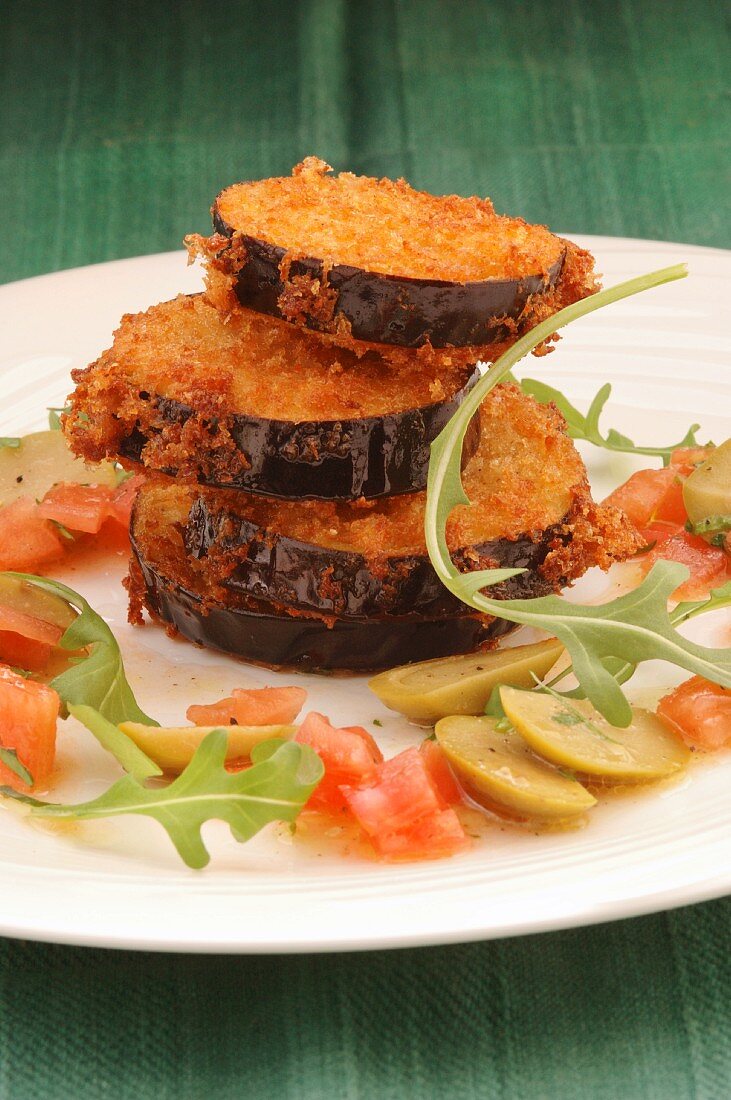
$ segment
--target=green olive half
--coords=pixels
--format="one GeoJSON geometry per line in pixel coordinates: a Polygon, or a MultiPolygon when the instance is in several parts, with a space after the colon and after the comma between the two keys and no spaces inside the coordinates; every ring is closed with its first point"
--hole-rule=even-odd
{"type": "Polygon", "coordinates": [[[154,727],[134,722],[123,722],[119,727],[141,750],[165,771],[180,772],[185,768],[206,736],[214,730],[224,728],[228,737],[226,760],[230,761],[248,758],[253,748],[261,742],[277,738],[290,740],[297,727],[290,725],[249,726],[190,726],[175,728],[154,727]]]}
{"type": "Polygon", "coordinates": [[[498,728],[498,720],[490,717],[455,716],[442,719],[436,726],[436,736],[459,782],[474,800],[490,809],[497,809],[522,818],[550,821],[570,819],[584,813],[596,803],[596,798],[577,781],[564,775],[535,755],[515,730],[498,728]]]}
{"type": "Polygon", "coordinates": [[[683,486],[683,500],[690,521],[699,533],[710,538],[731,523],[731,438],[712,450],[708,458],[690,474],[683,486]],[[708,531],[702,529],[707,525],[708,531]]]}
{"type": "Polygon", "coordinates": [[[94,466],[88,466],[71,452],[61,432],[48,430],[29,434],[21,438],[17,447],[4,446],[0,448],[0,505],[7,505],[23,495],[40,501],[55,484],[64,483],[90,484],[114,487],[117,482],[116,472],[112,463],[106,461],[94,466]]]}
{"type": "Polygon", "coordinates": [[[500,696],[506,715],[515,728],[533,750],[552,763],[586,775],[616,782],[640,782],[661,779],[678,771],[686,765],[690,756],[689,750],[677,735],[656,715],[640,708],[633,708],[631,725],[622,729],[611,726],[587,700],[563,700],[541,692],[521,691],[506,687],[501,689],[500,696]]]}
{"type": "Polygon", "coordinates": [[[424,725],[432,725],[440,719],[455,715],[478,715],[482,713],[494,688],[502,683],[525,687],[533,685],[533,675],[542,678],[563,652],[563,645],[554,638],[543,642],[481,653],[446,657],[398,667],[377,675],[368,683],[371,689],[386,706],[406,716],[410,721],[424,725]]]}

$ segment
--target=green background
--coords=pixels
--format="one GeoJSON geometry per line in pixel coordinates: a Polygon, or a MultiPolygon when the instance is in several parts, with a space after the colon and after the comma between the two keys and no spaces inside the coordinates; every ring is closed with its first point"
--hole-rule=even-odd
{"type": "MultiPolygon", "coordinates": [[[[308,152],[358,172],[398,175],[432,190],[490,194],[498,208],[566,230],[729,245],[729,52],[728,9],[720,0],[632,2],[337,2],[270,3],[6,2],[0,14],[0,280],[178,246],[185,231],[207,229],[207,209],[219,188],[236,179],[282,173],[308,152]]],[[[720,902],[604,927],[480,945],[329,957],[225,959],[119,953],[0,941],[0,1100],[24,1098],[286,1098],[551,1100],[725,1098],[731,1094],[730,902],[720,902]]]]}

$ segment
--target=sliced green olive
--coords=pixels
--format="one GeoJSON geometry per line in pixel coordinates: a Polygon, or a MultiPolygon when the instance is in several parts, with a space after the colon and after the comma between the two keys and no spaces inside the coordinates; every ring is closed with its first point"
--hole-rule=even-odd
{"type": "Polygon", "coordinates": [[[432,725],[441,718],[457,715],[478,715],[482,713],[494,687],[505,683],[525,687],[533,685],[533,675],[543,677],[563,652],[563,645],[554,638],[543,642],[481,653],[441,658],[398,667],[380,674],[369,681],[369,687],[387,707],[401,713],[414,723],[432,725]]]}
{"type": "Polygon", "coordinates": [[[189,726],[176,728],[153,727],[133,722],[123,722],[119,728],[148,756],[166,771],[179,772],[185,768],[206,736],[215,729],[225,728],[228,735],[226,760],[230,761],[248,758],[253,748],[259,743],[276,738],[289,740],[297,728],[291,725],[245,726],[189,726]]]}
{"type": "Polygon", "coordinates": [[[663,721],[650,711],[634,707],[632,723],[624,729],[614,727],[586,700],[562,700],[544,693],[521,691],[507,687],[501,689],[500,696],[506,714],[512,724],[533,750],[554,764],[565,767],[585,775],[618,782],[642,782],[664,778],[682,769],[689,760],[690,752],[681,740],[663,721]]]}
{"type": "Polygon", "coordinates": [[[713,450],[708,458],[690,474],[683,486],[683,500],[691,524],[705,537],[711,538],[731,525],[731,438],[713,450]]]}
{"type": "Polygon", "coordinates": [[[436,726],[436,736],[458,780],[473,799],[490,809],[502,810],[519,817],[540,820],[564,820],[583,814],[596,803],[596,798],[578,782],[562,774],[533,753],[522,738],[513,729],[499,730],[497,720],[490,717],[455,716],[442,719],[436,726]]]}
{"type": "Polygon", "coordinates": [[[0,573],[0,605],[13,611],[39,619],[56,627],[64,633],[77,616],[76,611],[61,598],[19,578],[0,573]]]}
{"type": "Polygon", "coordinates": [[[116,472],[112,463],[104,462],[94,466],[88,466],[71,452],[61,431],[49,431],[35,432],[22,437],[18,447],[0,447],[0,505],[8,505],[21,496],[27,496],[40,501],[55,484],[62,483],[94,484],[114,487],[116,483],[116,472]]]}

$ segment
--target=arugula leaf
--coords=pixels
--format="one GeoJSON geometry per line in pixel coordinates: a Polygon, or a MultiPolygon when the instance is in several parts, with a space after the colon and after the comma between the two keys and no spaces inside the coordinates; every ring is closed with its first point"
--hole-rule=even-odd
{"type": "Polygon", "coordinates": [[[19,759],[16,750],[0,746],[0,762],[27,784],[32,787],[34,781],[30,772],[19,759]]]}
{"type": "Polygon", "coordinates": [[[61,414],[68,414],[71,410],[71,405],[66,405],[62,407],[47,407],[48,417],[49,429],[53,431],[61,431],[61,414]]]}
{"type": "Polygon", "coordinates": [[[211,858],[201,838],[201,827],[207,820],[216,819],[228,822],[235,840],[245,842],[272,820],[293,822],[325,772],[322,761],[311,748],[294,742],[275,740],[261,743],[252,750],[253,767],[241,772],[231,774],[224,769],[228,735],[225,730],[216,730],[208,734],[181,775],[166,788],[146,788],[130,775],[120,780],[96,800],[75,805],[43,803],[7,788],[0,788],[1,793],[31,806],[34,816],[83,820],[129,814],[153,817],[164,827],[182,859],[190,868],[203,868],[211,858]]]}
{"type": "Polygon", "coordinates": [[[18,437],[0,437],[0,449],[4,448],[17,449],[20,447],[22,440],[18,437]]]}
{"type": "Polygon", "coordinates": [[[76,704],[88,705],[114,724],[124,721],[135,721],[150,725],[160,724],[145,714],[138,705],[127,680],[119,646],[110,628],[81,595],[59,582],[47,578],[9,571],[8,576],[16,577],[64,600],[79,611],[79,615],[66,630],[59,643],[62,648],[73,651],[89,648],[90,653],[52,680],[50,686],[56,690],[65,705],[76,704]]]}
{"type": "Polygon", "coordinates": [[[685,601],[677,604],[670,614],[671,623],[676,626],[699,615],[718,610],[731,606],[731,580],[715,588],[703,599],[695,601],[685,601]]]}
{"type": "Polygon", "coordinates": [[[84,725],[96,738],[102,746],[114,756],[126,772],[140,782],[152,777],[163,775],[162,769],[153,761],[116,725],[110,722],[90,706],[79,704],[69,704],[68,709],[70,714],[84,725]]]}
{"type": "Polygon", "coordinates": [[[425,537],[431,562],[443,584],[469,606],[508,621],[538,627],[559,638],[569,652],[579,685],[599,712],[616,727],[629,726],[633,712],[608,664],[620,661],[635,665],[650,659],[662,659],[725,686],[731,686],[731,650],[711,649],[697,645],[678,634],[670,619],[666,604],[672,592],[689,575],[686,566],[659,560],[636,591],[596,607],[570,603],[555,595],[527,600],[494,600],[479,590],[524,570],[488,570],[462,575],[451,560],[446,537],[446,524],[451,511],[458,505],[470,503],[461,480],[461,459],[464,437],[471,418],[489,392],[506,377],[514,365],[553,331],[608,304],[687,275],[687,265],[680,264],[622,283],[568,306],[521,337],[491,366],[431,446],[425,517],[425,537]]]}
{"type": "Polygon", "coordinates": [[[555,403],[565,418],[569,435],[574,439],[587,441],[598,447],[617,452],[660,457],[664,466],[668,466],[673,451],[679,448],[699,446],[695,434],[701,425],[693,424],[681,441],[665,447],[644,447],[635,445],[631,439],[611,428],[604,437],[599,428],[599,420],[612,391],[611,384],[607,383],[600,389],[592,401],[586,415],[581,414],[560,391],[541,381],[533,379],[523,379],[520,384],[522,391],[544,404],[555,403]]]}

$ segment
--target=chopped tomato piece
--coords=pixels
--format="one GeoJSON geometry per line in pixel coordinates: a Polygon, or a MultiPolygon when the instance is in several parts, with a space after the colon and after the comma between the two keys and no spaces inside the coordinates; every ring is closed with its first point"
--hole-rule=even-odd
{"type": "Polygon", "coordinates": [[[51,522],[40,515],[38,507],[32,500],[21,497],[0,509],[0,570],[11,570],[32,571],[43,565],[60,558],[63,554],[63,546],[61,538],[51,522]]]}
{"type": "Polygon", "coordinates": [[[645,553],[660,546],[673,536],[680,534],[684,530],[683,526],[676,523],[660,522],[656,521],[640,529],[641,534],[645,540],[646,545],[642,552],[645,553]]]}
{"type": "Polygon", "coordinates": [[[143,475],[135,475],[122,482],[114,492],[109,509],[109,516],[124,528],[128,529],[133,505],[138,492],[145,480],[143,475]]]}
{"type": "Polygon", "coordinates": [[[51,656],[52,648],[49,644],[27,638],[20,634],[10,631],[0,630],[0,662],[29,671],[38,672],[43,671],[47,666],[51,656]]]}
{"type": "MultiPolygon", "coordinates": [[[[59,697],[53,689],[43,684],[24,679],[5,666],[0,666],[0,746],[15,751],[20,762],[27,768],[34,780],[34,787],[43,785],[50,777],[53,767],[55,752],[56,726],[60,703],[59,697]]],[[[0,783],[26,792],[30,788],[9,768],[0,761],[0,783]]]]}
{"type": "Polygon", "coordinates": [[[410,860],[446,857],[464,849],[469,846],[469,840],[455,811],[450,808],[425,816],[411,828],[403,831],[380,835],[376,838],[372,838],[377,851],[385,858],[410,860]]]}
{"type": "Polygon", "coordinates": [[[74,531],[97,534],[109,515],[113,492],[109,487],[69,483],[54,486],[45,496],[38,508],[39,514],[46,519],[54,521],[74,531]]]}
{"type": "Polygon", "coordinates": [[[296,742],[309,745],[321,758],[325,767],[325,774],[308,803],[309,808],[318,808],[339,812],[346,808],[346,801],[341,790],[342,785],[357,785],[374,774],[376,768],[383,760],[382,754],[372,736],[362,727],[334,727],[326,717],[316,712],[311,712],[306,717],[295,737],[296,742]]]}
{"type": "Polygon", "coordinates": [[[445,805],[454,805],[463,801],[462,793],[455,779],[444,752],[436,741],[425,739],[418,748],[423,757],[430,777],[445,805]]]}
{"type": "Polygon", "coordinates": [[[657,560],[675,561],[687,565],[690,571],[690,577],[674,591],[673,598],[677,600],[698,599],[707,594],[711,589],[724,582],[728,575],[728,558],[722,549],[709,544],[699,536],[692,535],[682,529],[658,542],[642,560],[644,570],[648,571],[657,560]]]}
{"type": "Polygon", "coordinates": [[[668,467],[663,469],[650,469],[637,471],[626,482],[607,497],[606,502],[623,510],[634,525],[641,529],[656,520],[675,522],[682,526],[687,518],[682,493],[682,478],[677,468],[668,467]]]}
{"type": "Polygon", "coordinates": [[[694,675],[660,701],[656,712],[680,734],[689,745],[704,749],[713,750],[731,744],[731,690],[694,675]]]}
{"type": "Polygon", "coordinates": [[[63,634],[60,627],[8,606],[0,604],[0,662],[32,671],[41,671],[47,664],[53,647],[57,645],[63,634]]]}
{"type": "Polygon", "coordinates": [[[702,447],[698,447],[678,448],[672,452],[670,460],[670,466],[676,468],[686,476],[693,472],[695,468],[706,460],[711,452],[714,448],[710,446],[702,447]]]}
{"type": "Polygon", "coordinates": [[[388,858],[428,858],[451,854],[465,847],[467,838],[453,810],[446,809],[442,797],[430,775],[424,755],[417,748],[410,748],[379,765],[370,780],[358,787],[343,787],[342,792],[351,811],[359,824],[367,834],[379,854],[388,858]]]}
{"type": "Polygon", "coordinates": [[[304,704],[307,694],[304,689],[297,687],[274,688],[268,687],[260,689],[234,689],[231,696],[207,705],[194,705],[189,707],[186,713],[188,720],[199,726],[230,725],[287,725],[293,722],[304,704]]]}

